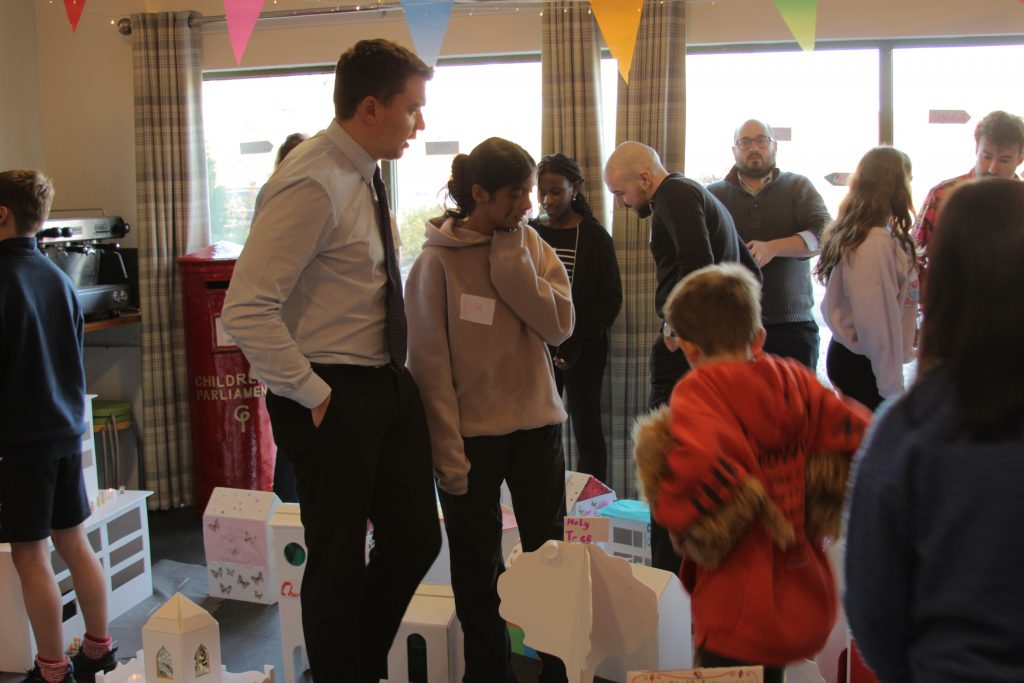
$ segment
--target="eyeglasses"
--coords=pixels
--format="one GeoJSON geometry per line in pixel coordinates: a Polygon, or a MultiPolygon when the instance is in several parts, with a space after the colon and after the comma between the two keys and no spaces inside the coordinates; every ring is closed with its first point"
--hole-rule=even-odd
{"type": "Polygon", "coordinates": [[[761,135],[754,138],[747,137],[743,137],[735,141],[735,145],[741,150],[745,151],[756,145],[758,148],[763,149],[767,148],[774,140],[774,139],[768,136],[761,135]]]}

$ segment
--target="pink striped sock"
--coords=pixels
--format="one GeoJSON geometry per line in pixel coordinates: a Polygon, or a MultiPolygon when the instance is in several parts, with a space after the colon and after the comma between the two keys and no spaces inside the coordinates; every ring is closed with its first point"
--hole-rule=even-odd
{"type": "Polygon", "coordinates": [[[101,658],[112,649],[112,638],[108,635],[103,639],[99,639],[86,633],[83,640],[81,647],[84,654],[88,659],[96,660],[101,658]]]}
{"type": "Polygon", "coordinates": [[[69,670],[70,661],[66,656],[63,660],[53,661],[43,659],[37,656],[36,661],[43,679],[49,683],[62,683],[67,675],[69,670]]]}

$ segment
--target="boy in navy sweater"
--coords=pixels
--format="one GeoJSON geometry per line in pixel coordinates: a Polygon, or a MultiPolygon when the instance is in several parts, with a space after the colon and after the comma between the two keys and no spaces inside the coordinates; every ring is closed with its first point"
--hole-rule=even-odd
{"type": "Polygon", "coordinates": [[[23,683],[93,681],[95,673],[112,669],[117,664],[107,628],[107,595],[104,575],[87,539],[83,523],[90,514],[81,468],[81,436],[89,426],[85,419],[85,383],[83,361],[84,318],[71,280],[39,251],[34,235],[48,215],[54,191],[50,179],[34,170],[0,171],[0,378],[0,541],[11,543],[12,560],[20,580],[24,604],[36,639],[37,660],[23,683]],[[87,630],[82,647],[71,660],[64,654],[61,594],[52,569],[49,546],[50,539],[70,570],[87,630]]]}

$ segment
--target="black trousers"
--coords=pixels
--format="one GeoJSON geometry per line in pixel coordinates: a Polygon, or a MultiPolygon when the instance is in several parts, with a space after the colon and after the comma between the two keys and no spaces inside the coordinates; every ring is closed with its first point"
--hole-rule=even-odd
{"type": "Polygon", "coordinates": [[[606,335],[599,340],[585,346],[573,366],[564,370],[555,368],[556,384],[560,395],[564,391],[566,406],[579,454],[576,470],[593,476],[603,482],[607,482],[607,449],[601,421],[601,393],[608,352],[608,339],[606,335]]]}
{"type": "Polygon", "coordinates": [[[303,631],[313,679],[325,683],[344,679],[364,683],[379,681],[392,642],[411,597],[440,550],[441,541],[434,490],[431,454],[425,415],[417,387],[405,367],[314,366],[314,371],[330,385],[333,393],[321,427],[314,428],[310,411],[294,401],[268,393],[267,406],[278,448],[294,461],[308,556],[301,588],[303,631]],[[367,519],[373,523],[375,543],[367,564],[364,556],[367,519]]]}
{"type": "MultiPolygon", "coordinates": [[[[440,492],[450,553],[452,581],[457,613],[464,633],[465,683],[515,683],[516,679],[510,665],[511,652],[506,623],[498,613],[497,579],[504,570],[501,552],[502,518],[499,499],[501,482],[507,480],[524,552],[533,552],[547,541],[562,539],[562,520],[565,514],[565,478],[560,424],[535,429],[517,431],[507,435],[464,438],[465,452],[471,466],[467,494],[457,495],[440,492]]],[[[540,681],[565,681],[564,667],[556,657],[544,656],[540,681]]]]}
{"type": "Polygon", "coordinates": [[[878,391],[876,378],[873,372],[870,361],[866,356],[852,352],[833,338],[827,350],[826,369],[830,381],[845,395],[857,400],[873,412],[883,400],[878,391]]]}
{"type": "MultiPolygon", "coordinates": [[[[651,388],[649,398],[648,409],[653,410],[668,403],[674,386],[690,368],[681,350],[673,352],[669,351],[660,336],[655,342],[650,355],[651,388]]],[[[667,530],[655,521],[652,513],[651,522],[651,540],[652,566],[678,575],[683,560],[673,549],[667,530]]]]}
{"type": "Polygon", "coordinates": [[[820,338],[817,324],[813,321],[769,325],[765,325],[766,335],[764,351],[774,355],[796,359],[813,371],[816,369],[819,357],[820,338]]]}

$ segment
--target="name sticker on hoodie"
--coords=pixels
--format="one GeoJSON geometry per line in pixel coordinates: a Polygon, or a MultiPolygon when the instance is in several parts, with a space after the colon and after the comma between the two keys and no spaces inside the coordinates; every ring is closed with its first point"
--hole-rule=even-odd
{"type": "Polygon", "coordinates": [[[495,300],[488,298],[467,294],[461,294],[461,308],[460,319],[489,326],[493,324],[493,320],[495,308],[495,300]]]}

